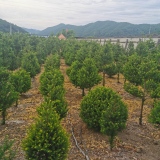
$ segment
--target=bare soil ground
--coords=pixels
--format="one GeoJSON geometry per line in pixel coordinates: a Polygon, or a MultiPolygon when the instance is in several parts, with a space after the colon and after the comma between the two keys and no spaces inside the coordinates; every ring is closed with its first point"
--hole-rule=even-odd
{"type": "MultiPolygon", "coordinates": [[[[124,101],[128,106],[129,116],[126,129],[119,133],[115,141],[115,148],[111,152],[107,136],[94,131],[87,128],[85,124],[79,116],[80,106],[80,102],[82,98],[80,89],[74,87],[70,82],[66,72],[67,66],[62,58],[60,68],[65,78],[64,86],[66,90],[66,99],[68,103],[68,113],[66,118],[61,123],[70,135],[70,148],[68,156],[68,160],[83,160],[87,159],[77,147],[73,135],[76,139],[78,145],[89,158],[91,160],[160,160],[160,128],[156,128],[151,124],[147,123],[147,117],[149,113],[152,106],[152,102],[153,101],[149,100],[145,103],[143,115],[143,125],[139,127],[138,121],[140,109],[141,100],[132,96],[123,90],[123,76],[120,77],[120,83],[117,83],[116,77],[110,78],[106,77],[106,86],[111,88],[120,94],[124,101]]],[[[6,123],[4,126],[0,125],[0,143],[4,139],[5,135],[9,135],[9,139],[13,139],[15,142],[13,148],[17,150],[17,152],[15,160],[25,160],[24,153],[21,148],[21,140],[25,137],[27,129],[30,124],[34,122],[34,118],[37,116],[36,109],[41,103],[44,100],[38,89],[39,85],[39,80],[40,74],[33,79],[32,84],[32,88],[19,99],[19,104],[17,108],[14,106],[8,109],[7,114],[8,112],[6,123]]],[[[86,89],[86,93],[88,92],[86,89]]]]}

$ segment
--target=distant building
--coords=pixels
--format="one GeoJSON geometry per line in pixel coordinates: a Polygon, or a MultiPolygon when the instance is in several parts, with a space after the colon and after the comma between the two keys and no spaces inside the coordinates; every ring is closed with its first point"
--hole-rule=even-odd
{"type": "Polygon", "coordinates": [[[66,40],[66,38],[62,33],[58,36],[59,40],[66,40]]]}

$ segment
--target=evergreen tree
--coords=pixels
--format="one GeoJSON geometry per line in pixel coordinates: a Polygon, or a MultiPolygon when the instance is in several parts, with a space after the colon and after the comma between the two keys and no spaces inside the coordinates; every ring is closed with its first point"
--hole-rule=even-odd
{"type": "Polygon", "coordinates": [[[51,90],[55,88],[57,86],[62,86],[61,89],[63,90],[59,90],[63,92],[64,90],[63,88],[64,78],[60,70],[54,69],[55,70],[51,70],[43,72],[41,76],[40,77],[40,92],[45,96],[47,96],[51,90]]]}
{"type": "Polygon", "coordinates": [[[26,158],[32,160],[65,160],[67,157],[69,142],[67,133],[65,132],[60,123],[58,114],[54,111],[49,108],[51,108],[50,104],[45,103],[41,105],[49,105],[45,107],[40,107],[42,108],[38,111],[39,115],[34,125],[33,123],[32,125],[28,131],[27,137],[23,140],[22,145],[24,150],[26,154],[26,158]]]}
{"type": "Polygon", "coordinates": [[[5,123],[6,114],[7,108],[11,107],[11,106],[18,98],[18,92],[15,91],[13,85],[10,83],[9,78],[10,73],[6,70],[4,68],[0,68],[0,111],[2,114],[2,125],[6,124],[5,123]]]}
{"type": "Polygon", "coordinates": [[[31,74],[29,75],[33,78],[36,74],[40,72],[40,66],[38,62],[38,60],[35,54],[36,53],[29,52],[31,53],[26,53],[22,59],[22,63],[21,67],[29,73],[31,74]]]}
{"type": "Polygon", "coordinates": [[[109,64],[104,67],[104,71],[110,78],[115,75],[117,74],[117,67],[115,63],[110,63],[112,64],[109,64]]]}
{"type": "MultiPolygon", "coordinates": [[[[12,73],[10,77],[10,80],[12,84],[14,87],[15,91],[19,93],[20,94],[27,92],[31,87],[31,78],[29,74],[29,73],[22,69],[18,70],[12,73]]],[[[18,105],[18,101],[16,101],[16,106],[18,105]]]]}
{"type": "Polygon", "coordinates": [[[113,44],[112,46],[111,42],[108,41],[104,46],[103,51],[102,53],[101,51],[101,69],[103,73],[103,86],[105,86],[105,66],[114,62],[113,52],[112,48],[113,50],[113,44]]]}
{"type": "Polygon", "coordinates": [[[99,74],[98,75],[98,70],[95,63],[92,59],[88,58],[87,57],[81,65],[78,61],[75,61],[71,67],[68,72],[69,77],[71,81],[76,87],[80,87],[81,90],[82,88],[82,96],[84,96],[85,95],[84,90],[86,88],[91,89],[94,85],[98,84],[101,80],[101,78],[99,74]]]}
{"type": "Polygon", "coordinates": [[[111,150],[113,147],[113,141],[118,132],[125,128],[126,122],[128,115],[127,107],[126,106],[121,99],[120,96],[111,89],[103,87],[97,87],[89,92],[82,100],[81,103],[81,108],[80,115],[82,119],[87,125],[89,127],[96,130],[108,135],[110,140],[111,150]]]}
{"type": "Polygon", "coordinates": [[[45,70],[47,70],[47,71],[51,69],[59,69],[60,67],[60,58],[58,54],[53,54],[55,55],[49,55],[46,60],[45,63],[44,68],[45,66],[45,70]]]}
{"type": "Polygon", "coordinates": [[[140,97],[142,102],[141,105],[140,115],[139,120],[139,124],[142,125],[142,119],[144,103],[149,95],[150,97],[155,98],[159,98],[160,96],[160,72],[159,72],[157,63],[153,60],[148,59],[147,57],[143,57],[143,60],[140,56],[136,55],[132,55],[134,56],[131,56],[126,64],[125,64],[123,73],[125,77],[130,83],[124,85],[124,89],[131,94],[137,97],[140,97]]]}

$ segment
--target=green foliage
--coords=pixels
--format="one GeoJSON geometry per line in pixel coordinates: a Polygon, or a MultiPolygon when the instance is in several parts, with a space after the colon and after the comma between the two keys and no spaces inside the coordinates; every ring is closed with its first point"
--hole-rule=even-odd
{"type": "MultiPolygon", "coordinates": [[[[107,111],[107,109],[111,104],[113,108],[114,107],[116,106],[121,108],[121,106],[125,108],[127,108],[126,107],[121,100],[120,96],[111,89],[109,88],[101,87],[97,87],[97,88],[92,90],[85,96],[81,102],[81,110],[80,115],[84,122],[86,122],[89,127],[100,131],[101,129],[101,125],[100,123],[102,116],[103,111],[107,111]]],[[[115,112],[116,112],[116,110],[112,108],[115,112]]]]}
{"type": "Polygon", "coordinates": [[[69,39],[70,40],[64,41],[60,41],[64,43],[63,44],[62,46],[64,46],[60,48],[62,48],[62,54],[65,59],[65,63],[70,66],[71,66],[72,62],[75,61],[76,54],[77,52],[81,47],[81,42],[69,39]]]}
{"type": "Polygon", "coordinates": [[[147,81],[146,84],[146,88],[149,93],[152,99],[153,98],[160,98],[160,85],[159,81],[158,83],[155,81],[151,79],[147,81]]]}
{"type": "Polygon", "coordinates": [[[135,53],[134,44],[131,40],[128,45],[127,51],[127,55],[130,56],[134,54],[135,53]]]}
{"type": "Polygon", "coordinates": [[[152,98],[160,98],[160,71],[158,69],[158,65],[154,60],[150,60],[147,58],[145,59],[144,59],[140,65],[139,72],[140,75],[142,80],[141,83],[141,85],[152,98]]]}
{"type": "Polygon", "coordinates": [[[67,74],[69,77],[71,82],[77,87],[79,85],[78,82],[78,71],[82,66],[82,64],[78,61],[74,61],[71,66],[71,67],[67,69],[67,74]]]}
{"type": "Polygon", "coordinates": [[[15,91],[20,93],[21,94],[27,92],[31,87],[31,79],[29,73],[27,72],[23,69],[20,69],[16,71],[11,74],[10,79],[11,82],[15,89],[15,91]]]}
{"type": "Polygon", "coordinates": [[[52,85],[48,88],[48,92],[47,97],[49,97],[52,101],[63,98],[65,93],[65,89],[64,89],[63,85],[58,85],[56,86],[52,85]]]}
{"type": "Polygon", "coordinates": [[[66,41],[60,41],[63,42],[61,49],[62,47],[62,56],[64,57],[65,61],[66,64],[70,66],[75,59],[75,54],[76,56],[77,51],[80,47],[80,42],[78,41],[72,40],[70,39],[66,41]]]}
{"type": "Polygon", "coordinates": [[[89,58],[89,52],[87,44],[88,46],[87,42],[86,45],[84,42],[81,47],[77,52],[76,57],[75,55],[75,60],[81,62],[79,63],[83,63],[83,61],[87,58],[89,58]]]}
{"type": "Polygon", "coordinates": [[[146,43],[149,49],[150,50],[154,49],[156,45],[154,41],[152,41],[154,40],[150,38],[150,39],[146,41],[146,43]]]}
{"type": "Polygon", "coordinates": [[[79,70],[78,73],[78,82],[79,86],[81,89],[86,88],[87,88],[91,89],[94,85],[98,84],[101,80],[101,76],[98,74],[98,70],[95,63],[92,59],[88,58],[84,60],[83,65],[79,70]]]}
{"type": "Polygon", "coordinates": [[[48,56],[45,62],[45,66],[44,64],[45,70],[55,69],[59,69],[60,67],[60,58],[58,54],[56,54],[48,56]]]}
{"type": "Polygon", "coordinates": [[[27,34],[17,33],[15,33],[11,35],[8,33],[0,33],[0,66],[6,67],[6,68],[10,70],[14,70],[20,67],[21,65],[22,58],[24,55],[25,54],[33,51],[34,52],[36,51],[37,47],[37,45],[41,42],[42,38],[40,37],[35,36],[27,34]]]}
{"type": "Polygon", "coordinates": [[[64,80],[64,78],[60,70],[56,69],[52,70],[45,70],[42,74],[40,78],[40,89],[41,93],[45,96],[45,102],[50,104],[59,115],[61,120],[63,118],[66,116],[68,110],[67,109],[67,103],[64,98],[64,95],[65,91],[63,86],[64,80]]]}
{"type": "Polygon", "coordinates": [[[136,51],[138,55],[144,57],[148,55],[149,53],[149,49],[146,42],[141,42],[143,41],[139,42],[136,48],[136,51]]]}
{"type": "Polygon", "coordinates": [[[65,91],[63,87],[64,86],[59,85],[57,86],[53,86],[55,87],[51,88],[48,94],[45,98],[45,101],[48,101],[46,102],[50,101],[52,102],[52,106],[54,106],[56,112],[59,114],[60,118],[61,119],[65,117],[67,113],[68,109],[67,108],[67,103],[64,98],[64,95],[65,91]]]}
{"type": "Polygon", "coordinates": [[[105,73],[110,77],[111,77],[117,74],[117,67],[115,63],[113,63],[105,65],[104,70],[105,73]]]}
{"type": "Polygon", "coordinates": [[[58,39],[52,36],[51,36],[47,38],[40,38],[39,37],[40,41],[37,45],[36,49],[37,53],[36,51],[36,56],[38,60],[39,64],[43,64],[45,61],[48,55],[50,55],[56,53],[60,51],[60,43],[58,39]]]}
{"type": "Polygon", "coordinates": [[[3,68],[0,68],[0,111],[2,114],[2,125],[6,124],[5,123],[6,112],[7,108],[9,108],[18,98],[18,92],[15,91],[13,85],[10,83],[9,78],[9,72],[3,68]]]}
{"type": "Polygon", "coordinates": [[[83,91],[82,95],[84,95],[84,89],[87,88],[91,89],[94,85],[98,84],[101,80],[101,78],[99,74],[98,75],[98,70],[95,63],[92,59],[88,58],[86,58],[83,62],[82,64],[78,61],[73,62],[73,63],[70,68],[67,72],[68,75],[71,81],[76,87],[80,87],[83,91]]]}
{"type": "Polygon", "coordinates": [[[125,91],[126,91],[134,96],[142,98],[144,96],[144,92],[137,86],[134,85],[130,83],[125,83],[124,86],[125,91]]]}
{"type": "Polygon", "coordinates": [[[39,115],[41,115],[43,111],[43,110],[50,109],[51,113],[52,111],[56,111],[56,112],[59,116],[60,119],[64,118],[66,115],[68,110],[67,107],[67,103],[64,98],[60,98],[55,100],[54,101],[49,98],[50,97],[45,97],[45,100],[38,109],[38,111],[37,109],[39,115]]]}
{"type": "Polygon", "coordinates": [[[45,107],[41,107],[40,115],[39,116],[36,120],[35,124],[32,124],[25,139],[23,140],[22,144],[23,150],[24,150],[26,154],[26,158],[32,160],[64,160],[68,157],[67,156],[69,145],[69,141],[67,133],[65,132],[60,123],[59,118],[59,117],[56,112],[50,109],[53,106],[49,106],[52,104],[46,104],[46,103],[42,105],[49,105],[45,107]]]}
{"type": "Polygon", "coordinates": [[[0,40],[0,67],[4,67],[8,69],[13,70],[17,68],[17,61],[16,56],[13,50],[13,42],[11,38],[12,37],[8,37],[3,34],[0,40]]]}
{"type": "MultiPolygon", "coordinates": [[[[111,89],[110,88],[100,87],[95,88],[97,89],[92,90],[82,99],[81,104],[81,108],[80,115],[82,119],[88,126],[88,127],[99,131],[103,133],[108,135],[113,140],[115,136],[116,136],[118,131],[120,131],[125,128],[125,126],[128,115],[127,107],[126,106],[122,101],[119,95],[111,89]]],[[[111,149],[113,146],[113,141],[110,141],[111,145],[111,149]]]]}
{"type": "Polygon", "coordinates": [[[59,71],[61,70],[53,69],[55,70],[51,70],[43,72],[40,77],[40,92],[45,96],[47,96],[51,90],[55,88],[57,86],[63,86],[64,80],[64,78],[61,72],[59,71]]]}
{"type": "Polygon", "coordinates": [[[149,122],[153,123],[154,124],[159,124],[160,126],[160,101],[158,101],[154,103],[154,108],[151,109],[151,112],[149,116],[149,122]]]}
{"type": "Polygon", "coordinates": [[[109,137],[109,139],[111,150],[114,146],[113,141],[114,143],[114,138],[117,134],[119,130],[120,131],[126,127],[126,123],[128,115],[127,108],[123,103],[122,101],[116,103],[115,101],[111,100],[110,101],[107,108],[103,111],[102,110],[102,115],[100,121],[101,128],[101,132],[108,135],[109,137]]]}
{"type": "Polygon", "coordinates": [[[160,78],[160,73],[158,69],[158,63],[155,61],[151,59],[149,59],[147,55],[140,55],[145,57],[142,57],[136,55],[132,55],[129,59],[127,63],[125,64],[123,73],[124,73],[125,78],[132,84],[125,84],[124,89],[125,87],[125,90],[135,96],[140,97],[141,97],[142,102],[141,107],[139,122],[140,125],[142,125],[142,116],[144,103],[148,95],[153,98],[159,98],[160,96],[160,84],[159,86],[160,78]],[[139,85],[142,89],[141,91],[137,86],[139,85]]]}
{"type": "Polygon", "coordinates": [[[107,64],[108,64],[112,63],[114,59],[113,54],[112,46],[111,42],[108,41],[103,47],[103,52],[101,54],[101,61],[102,67],[106,65],[107,64]]]}
{"type": "Polygon", "coordinates": [[[31,53],[33,52],[29,53],[26,53],[23,58],[22,60],[22,64],[21,67],[29,73],[30,73],[30,76],[33,77],[38,73],[40,72],[40,66],[38,62],[38,60],[35,54],[36,53],[31,53]]]}
{"type": "Polygon", "coordinates": [[[131,56],[130,56],[126,64],[124,65],[123,70],[123,74],[126,79],[127,80],[132,83],[136,85],[137,85],[141,84],[142,80],[141,78],[142,78],[140,74],[139,75],[139,70],[141,62],[141,58],[137,55],[135,54],[131,56]]]}
{"type": "Polygon", "coordinates": [[[153,77],[158,75],[155,75],[159,73],[157,72],[159,72],[157,67],[158,67],[155,61],[149,60],[147,57],[146,59],[144,58],[140,65],[139,70],[139,74],[141,77],[142,82],[141,84],[145,81],[152,79],[154,80],[155,78],[153,77]]]}
{"type": "Polygon", "coordinates": [[[15,152],[12,148],[12,146],[14,142],[15,141],[9,141],[7,137],[5,137],[5,138],[1,145],[0,146],[0,159],[3,160],[13,160],[15,156],[16,153],[15,152]]]}
{"type": "Polygon", "coordinates": [[[114,60],[116,63],[121,61],[121,60],[122,55],[124,55],[125,51],[123,47],[120,45],[121,44],[117,42],[116,44],[111,44],[113,45],[112,49],[113,47],[112,51],[113,49],[113,54],[114,60]]]}

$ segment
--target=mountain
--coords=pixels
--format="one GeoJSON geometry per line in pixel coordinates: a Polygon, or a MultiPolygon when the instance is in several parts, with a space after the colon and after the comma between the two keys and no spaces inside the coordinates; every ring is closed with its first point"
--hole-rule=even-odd
{"type": "Polygon", "coordinates": [[[97,22],[86,24],[88,25],[78,26],[68,24],[64,24],[62,23],[58,25],[51,27],[49,27],[39,32],[38,35],[44,36],[45,35],[56,34],[60,32],[64,29],[72,30],[75,32],[75,36],[78,37],[95,37],[99,38],[114,37],[137,37],[151,35],[157,36],[160,35],[160,24],[132,24],[127,22],[123,22],[105,21],[97,21],[97,22]]]}
{"type": "Polygon", "coordinates": [[[10,32],[10,25],[11,27],[12,33],[16,32],[27,33],[27,31],[26,31],[20,27],[11,23],[8,22],[4,20],[0,19],[0,32],[10,32]]]}
{"type": "Polygon", "coordinates": [[[31,34],[39,34],[40,30],[33,29],[23,28],[24,30],[31,34]]]}

